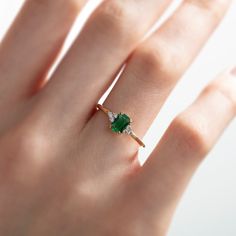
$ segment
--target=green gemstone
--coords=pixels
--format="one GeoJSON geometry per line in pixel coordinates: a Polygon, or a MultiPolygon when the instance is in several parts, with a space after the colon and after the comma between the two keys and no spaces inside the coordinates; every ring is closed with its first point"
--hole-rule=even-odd
{"type": "Polygon", "coordinates": [[[111,127],[112,131],[116,133],[120,133],[130,124],[130,120],[129,116],[128,116],[125,114],[119,113],[117,117],[114,121],[114,122],[111,123],[111,127]]]}

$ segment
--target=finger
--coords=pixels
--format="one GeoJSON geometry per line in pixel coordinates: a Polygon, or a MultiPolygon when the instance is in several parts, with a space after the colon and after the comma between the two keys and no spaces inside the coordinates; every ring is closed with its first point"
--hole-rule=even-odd
{"type": "MultiPolygon", "coordinates": [[[[136,49],[129,62],[125,70],[104,103],[104,106],[116,112],[124,112],[130,115],[134,121],[132,124],[133,129],[140,137],[143,136],[154,119],[165,101],[170,92],[178,80],[196,56],[201,48],[209,37],[220,21],[229,5],[230,1],[221,1],[217,0],[211,1],[207,4],[202,1],[192,1],[186,0],[160,29],[149,39],[136,49]]],[[[125,148],[130,151],[131,146],[137,144],[131,139],[118,136],[111,138],[104,129],[100,124],[105,121],[103,114],[97,113],[92,121],[91,130],[97,130],[104,143],[112,143],[115,139],[126,140],[125,148]]],[[[117,141],[118,149],[121,144],[117,141]]]]}
{"type": "Polygon", "coordinates": [[[85,0],[72,0],[66,1],[62,0],[56,1],[48,0],[38,1],[28,0],[25,3],[17,18],[4,39],[1,44],[0,51],[0,81],[1,85],[0,90],[1,97],[0,110],[10,106],[23,99],[27,98],[33,91],[44,77],[58,53],[69,30],[85,0]]]}
{"type": "Polygon", "coordinates": [[[236,70],[233,74],[228,72],[223,74],[212,83],[202,92],[197,100],[185,111],[174,120],[167,130],[159,144],[153,152],[150,157],[141,170],[137,182],[139,187],[143,190],[143,197],[146,196],[146,199],[154,208],[155,215],[159,207],[158,213],[164,217],[172,214],[175,207],[185,188],[193,174],[206,155],[212,148],[224,130],[236,114],[236,70]]]}
{"type": "Polygon", "coordinates": [[[76,125],[77,132],[84,124],[93,111],[98,100],[114,78],[114,76],[127,57],[158,17],[168,5],[170,1],[153,0],[147,1],[124,1],[116,0],[114,1],[106,1],[100,5],[90,18],[81,33],[55,73],[49,83],[39,96],[39,112],[42,113],[48,112],[54,125],[54,129],[65,124],[71,124],[76,125]],[[70,116],[62,116],[61,114],[70,114],[70,116]]]}

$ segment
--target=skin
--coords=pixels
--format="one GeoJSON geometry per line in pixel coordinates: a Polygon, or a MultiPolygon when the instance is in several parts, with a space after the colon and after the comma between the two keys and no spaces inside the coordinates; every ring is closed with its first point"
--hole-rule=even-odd
{"type": "Polygon", "coordinates": [[[166,235],[168,228],[177,205],[193,174],[221,134],[236,114],[236,70],[226,70],[207,86],[192,105],[175,118],[145,164],[141,167],[137,161],[138,145],[129,136],[113,134],[107,127],[108,123],[104,114],[96,111],[95,107],[100,97],[112,82],[123,64],[128,63],[103,105],[114,111],[121,111],[130,115],[134,120],[133,127],[139,137],[143,137],[169,94],[224,16],[230,4],[228,0],[185,0],[163,25],[149,37],[141,42],[145,34],[167,8],[171,1],[151,0],[128,1],[124,0],[103,1],[88,20],[84,28],[51,77],[50,81],[46,80],[46,75],[57,56],[74,20],[86,1],[75,0],[39,1],[27,0],[0,46],[0,219],[0,235],[8,236],[49,235],[61,236],[90,235],[104,236],[111,235],[121,236],[166,235]]]}

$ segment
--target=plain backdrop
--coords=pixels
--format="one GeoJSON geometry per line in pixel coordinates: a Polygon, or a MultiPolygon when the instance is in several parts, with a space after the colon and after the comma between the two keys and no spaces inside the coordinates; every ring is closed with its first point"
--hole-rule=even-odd
{"type": "MultiPolygon", "coordinates": [[[[192,180],[190,185],[183,197],[178,208],[169,232],[169,236],[236,236],[236,121],[233,121],[214,148],[200,167],[192,180]]],[[[232,6],[222,23],[210,39],[198,57],[177,86],[168,100],[149,131],[145,137],[147,148],[140,151],[140,160],[143,162],[156,144],[172,119],[181,111],[194,100],[202,88],[221,71],[227,67],[236,64],[236,4],[234,1],[232,6]]],[[[0,0],[0,40],[6,31],[23,2],[23,0],[0,0]]],[[[65,45],[64,53],[77,34],[79,29],[85,20],[89,13],[100,0],[91,0],[86,9],[78,20],[65,45]]],[[[172,11],[179,1],[175,1],[173,5],[162,20],[164,20],[172,11]]]]}

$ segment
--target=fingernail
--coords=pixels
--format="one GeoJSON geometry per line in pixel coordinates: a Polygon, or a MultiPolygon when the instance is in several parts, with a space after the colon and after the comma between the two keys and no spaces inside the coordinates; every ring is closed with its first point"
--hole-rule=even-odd
{"type": "Polygon", "coordinates": [[[231,70],[231,74],[234,76],[236,76],[236,67],[235,67],[231,70]]]}

